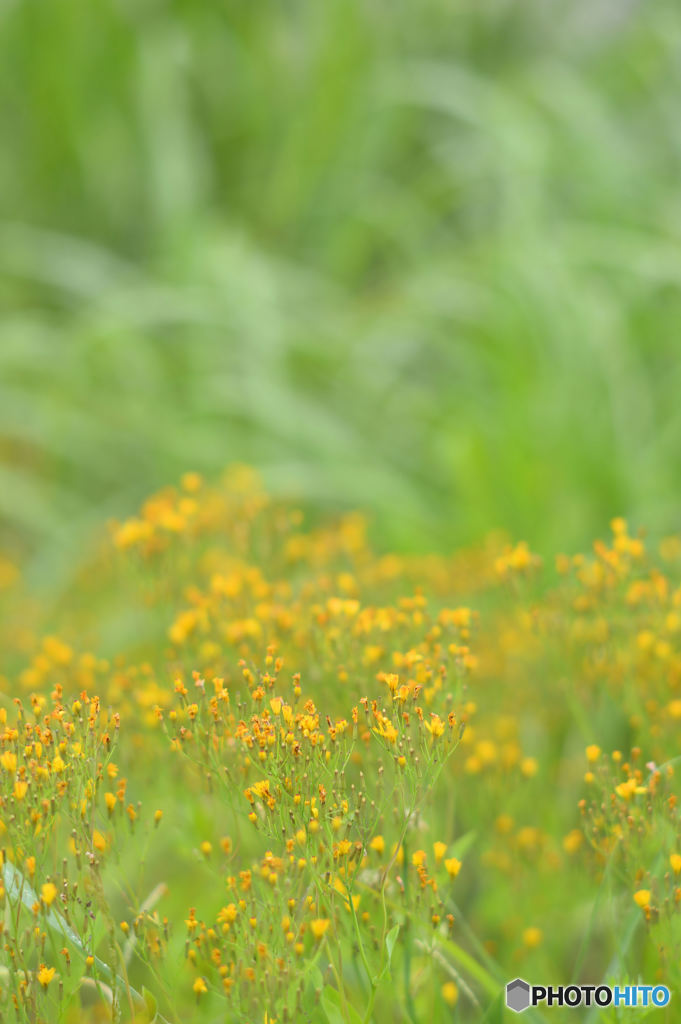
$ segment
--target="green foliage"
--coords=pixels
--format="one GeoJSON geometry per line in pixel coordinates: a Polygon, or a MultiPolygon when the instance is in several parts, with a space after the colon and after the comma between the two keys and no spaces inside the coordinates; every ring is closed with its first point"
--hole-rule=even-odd
{"type": "Polygon", "coordinates": [[[307,502],[371,508],[384,542],[423,550],[477,537],[499,525],[548,549],[584,543],[617,511],[663,530],[673,525],[680,477],[677,337],[679,313],[678,166],[679,9],[671,0],[624,4],[605,0],[559,5],[480,0],[410,4],[352,0],[256,4],[107,0],[13,1],[0,12],[0,108],[7,141],[0,155],[0,509],[6,535],[35,554],[34,578],[57,581],[101,516],[120,510],[191,464],[209,473],[237,457],[261,467],[271,490],[294,492],[307,502]],[[41,540],[57,536],[47,557],[41,540]]]}

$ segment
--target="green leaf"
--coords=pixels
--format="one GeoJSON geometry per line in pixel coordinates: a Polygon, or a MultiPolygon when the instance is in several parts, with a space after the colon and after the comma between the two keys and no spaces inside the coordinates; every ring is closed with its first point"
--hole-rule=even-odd
{"type": "Polygon", "coordinates": [[[323,1008],[329,1024],[344,1024],[343,1014],[341,1013],[339,994],[332,986],[326,986],[322,992],[321,1001],[323,1008]]]}
{"type": "Polygon", "coordinates": [[[394,947],[399,933],[400,925],[396,924],[388,933],[386,936],[385,942],[387,953],[387,965],[390,966],[394,947]]]}
{"type": "Polygon", "coordinates": [[[480,1024],[502,1024],[503,1020],[503,1011],[504,1003],[502,995],[499,995],[489,1006],[480,1024]]]}
{"type": "Polygon", "coordinates": [[[322,992],[321,1001],[323,1009],[329,1024],[362,1024],[361,1018],[355,1009],[347,1003],[345,1007],[348,1016],[344,1015],[341,1005],[340,996],[337,990],[328,984],[322,992]]]}
{"type": "Polygon", "coordinates": [[[149,1024],[154,1024],[157,1020],[157,1014],[158,1010],[157,1005],[157,1001],[154,995],[144,986],[142,989],[142,994],[149,1019],[149,1024]]]}
{"type": "Polygon", "coordinates": [[[309,985],[315,990],[320,990],[323,985],[323,976],[316,964],[311,964],[306,972],[309,985]]]}
{"type": "Polygon", "coordinates": [[[390,968],[394,947],[398,936],[400,925],[396,924],[386,936],[385,942],[387,954],[387,958],[380,971],[373,979],[374,986],[377,986],[384,977],[390,975],[390,968]]]}
{"type": "Polygon", "coordinates": [[[470,830],[458,839],[452,846],[450,855],[455,857],[458,859],[462,859],[474,842],[477,837],[477,834],[475,830],[470,830]]]}

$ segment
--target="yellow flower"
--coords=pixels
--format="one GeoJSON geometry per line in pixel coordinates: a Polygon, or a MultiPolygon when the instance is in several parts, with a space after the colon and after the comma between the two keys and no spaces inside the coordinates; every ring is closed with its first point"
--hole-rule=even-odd
{"type": "Polygon", "coordinates": [[[443,735],[445,728],[444,723],[437,714],[431,713],[431,722],[424,722],[425,726],[431,734],[433,738],[437,738],[443,735]]]}
{"type": "Polygon", "coordinates": [[[443,998],[446,1004],[451,1007],[455,1006],[459,997],[459,993],[457,985],[452,981],[448,981],[442,985],[441,992],[443,998]]]}
{"type": "Polygon", "coordinates": [[[104,852],[107,848],[108,843],[106,836],[102,834],[99,830],[95,829],[93,833],[93,847],[99,852],[104,852]]]}
{"type": "Polygon", "coordinates": [[[639,907],[645,908],[650,905],[651,897],[651,891],[647,889],[642,889],[637,891],[633,895],[633,899],[639,907]]]}
{"type": "Polygon", "coordinates": [[[391,743],[395,743],[398,736],[398,732],[392,723],[387,718],[383,718],[378,727],[373,730],[374,733],[386,739],[391,743]]]}
{"type": "Polygon", "coordinates": [[[55,968],[53,967],[48,968],[43,964],[41,962],[37,976],[39,982],[44,991],[48,987],[55,973],[55,968]]]}
{"type": "Polygon", "coordinates": [[[153,533],[153,525],[145,521],[133,518],[131,518],[118,526],[114,531],[113,536],[113,540],[116,547],[124,550],[132,546],[141,541],[149,540],[153,533]]]}
{"type": "Polygon", "coordinates": [[[543,937],[543,933],[538,927],[530,926],[523,931],[523,944],[530,949],[535,948],[541,944],[543,937]]]}
{"type": "Polygon", "coordinates": [[[616,786],[615,791],[622,799],[629,800],[637,790],[636,780],[632,777],[626,781],[616,786]]]}
{"type": "Polygon", "coordinates": [[[396,692],[399,682],[399,675],[392,673],[388,673],[386,674],[381,674],[379,678],[387,685],[392,695],[396,692]]]}
{"type": "Polygon", "coordinates": [[[450,878],[455,878],[459,873],[462,865],[460,860],[454,857],[452,858],[445,859],[444,864],[446,870],[450,878]]]}
{"type": "Polygon", "coordinates": [[[438,841],[433,844],[433,849],[436,863],[439,864],[442,860],[447,850],[447,844],[440,841],[438,841]]]}
{"type": "Polygon", "coordinates": [[[379,835],[375,835],[371,840],[369,844],[369,848],[373,851],[383,855],[385,848],[385,842],[383,836],[379,835]]]}
{"type": "Polygon", "coordinates": [[[330,919],[316,919],[310,922],[310,926],[313,936],[317,941],[321,941],[330,925],[330,919]]]}
{"type": "Polygon", "coordinates": [[[581,846],[583,841],[583,835],[580,829],[574,829],[563,838],[563,847],[566,853],[571,854],[575,853],[581,846]]]}
{"type": "Polygon", "coordinates": [[[195,493],[200,490],[203,482],[201,475],[195,471],[185,472],[181,478],[181,486],[184,491],[188,493],[195,493]]]}
{"type": "Polygon", "coordinates": [[[194,992],[197,996],[198,999],[203,994],[207,992],[207,986],[203,977],[199,976],[195,980],[192,987],[194,992]]]}
{"type": "Polygon", "coordinates": [[[675,874],[681,873],[681,855],[675,853],[671,854],[669,859],[670,865],[675,874]]]}
{"type": "Polygon", "coordinates": [[[42,885],[41,890],[41,896],[42,900],[46,906],[51,906],[58,894],[58,888],[51,882],[47,882],[42,885]]]}
{"type": "Polygon", "coordinates": [[[593,744],[586,747],[586,754],[587,760],[591,763],[595,763],[599,759],[601,752],[601,748],[594,744],[593,744]]]}
{"type": "Polygon", "coordinates": [[[17,761],[16,754],[12,751],[6,750],[0,757],[0,763],[5,770],[6,771],[11,773],[16,770],[17,761]]]}

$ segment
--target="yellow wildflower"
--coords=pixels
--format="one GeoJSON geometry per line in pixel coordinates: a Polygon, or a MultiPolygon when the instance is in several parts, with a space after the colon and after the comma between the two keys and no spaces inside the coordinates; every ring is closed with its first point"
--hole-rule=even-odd
{"type": "Polygon", "coordinates": [[[523,931],[523,944],[530,949],[537,947],[541,944],[543,937],[543,932],[537,926],[530,926],[523,931]]]}
{"type": "Polygon", "coordinates": [[[433,844],[433,849],[436,863],[439,864],[442,860],[447,850],[447,845],[446,843],[438,841],[433,844]]]}
{"type": "Polygon", "coordinates": [[[316,919],[311,921],[310,928],[315,939],[319,942],[323,938],[330,925],[330,919],[316,919]]]}
{"type": "Polygon", "coordinates": [[[456,983],[452,981],[448,981],[442,985],[441,991],[442,997],[446,1004],[451,1007],[454,1007],[458,1001],[459,995],[459,991],[456,983]]]}
{"type": "Polygon", "coordinates": [[[446,870],[450,878],[455,878],[459,873],[462,865],[461,861],[454,857],[445,859],[444,864],[446,870]]]}
{"type": "Polygon", "coordinates": [[[48,907],[52,905],[58,894],[58,890],[55,884],[51,882],[45,882],[41,888],[41,897],[44,904],[48,907]]]}
{"type": "Polygon", "coordinates": [[[37,974],[38,982],[45,991],[55,975],[55,968],[51,967],[47,968],[45,964],[41,963],[37,974]]]}

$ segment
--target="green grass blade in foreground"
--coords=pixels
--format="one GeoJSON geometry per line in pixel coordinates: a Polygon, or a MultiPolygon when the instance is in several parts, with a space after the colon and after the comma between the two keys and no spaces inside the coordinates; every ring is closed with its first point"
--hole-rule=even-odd
{"type": "MultiPolygon", "coordinates": [[[[151,1004],[149,993],[140,993],[96,955],[88,952],[79,936],[58,913],[50,908],[44,916],[49,927],[71,943],[83,958],[92,955],[97,968],[111,984],[130,994],[138,1008],[148,1012],[151,1004]]],[[[37,894],[25,877],[10,861],[3,863],[3,874],[7,894],[10,901],[21,902],[32,913],[34,905],[41,903],[37,894]]],[[[160,1024],[169,1024],[166,1018],[156,1010],[155,1020],[160,1024]]]]}

